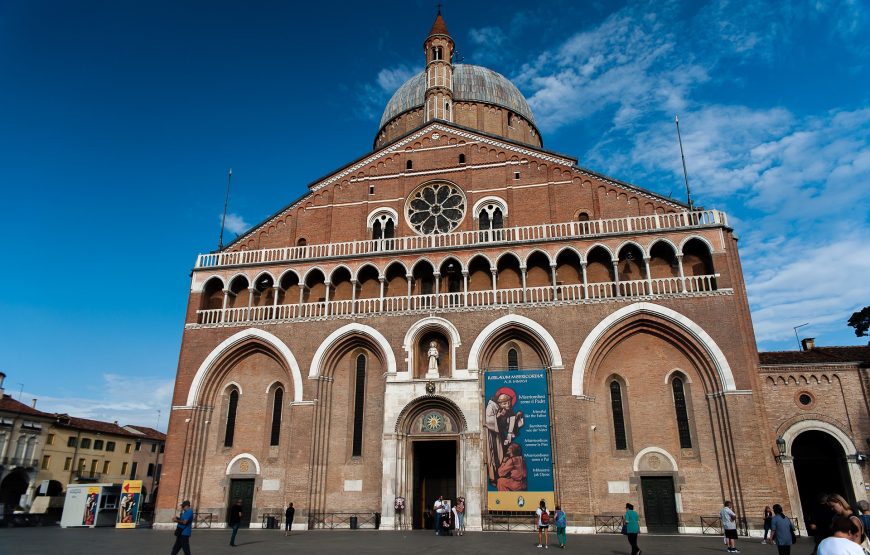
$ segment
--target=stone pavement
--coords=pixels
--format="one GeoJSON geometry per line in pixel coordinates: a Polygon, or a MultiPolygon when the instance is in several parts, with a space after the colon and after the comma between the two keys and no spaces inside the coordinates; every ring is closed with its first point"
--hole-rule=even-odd
{"type": "MultiPolygon", "coordinates": [[[[325,555],[350,553],[380,555],[407,553],[415,555],[438,555],[516,553],[540,554],[546,551],[536,548],[536,539],[531,532],[472,532],[460,537],[436,537],[433,533],[423,531],[406,532],[358,530],[294,532],[289,538],[275,530],[240,530],[235,548],[228,545],[230,531],[196,529],[191,540],[192,555],[244,554],[270,555],[299,553],[325,555]]],[[[31,528],[0,528],[0,555],[168,555],[174,540],[173,532],[145,529],[131,530],[35,527],[31,528]]],[[[720,536],[658,536],[640,535],[639,544],[645,555],[682,553],[689,554],[705,554],[726,553],[720,536]]],[[[619,535],[568,535],[568,549],[560,550],[556,544],[555,535],[551,533],[548,554],[571,553],[618,555],[631,553],[626,539],[619,535]]],[[[743,555],[777,555],[776,547],[761,544],[759,539],[740,538],[738,545],[743,555]]],[[[812,549],[812,541],[802,538],[792,551],[793,555],[808,555],[812,549]]]]}

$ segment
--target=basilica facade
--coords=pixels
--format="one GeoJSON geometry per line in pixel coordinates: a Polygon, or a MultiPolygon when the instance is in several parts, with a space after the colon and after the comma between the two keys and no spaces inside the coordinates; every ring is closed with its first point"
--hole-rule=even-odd
{"type": "Polygon", "coordinates": [[[800,472],[790,450],[804,431],[823,432],[841,451],[835,461],[843,495],[863,498],[865,474],[859,449],[868,429],[863,354],[850,356],[821,373],[818,360],[784,356],[759,362],[734,230],[721,210],[700,210],[578,165],[577,159],[546,150],[529,105],[511,81],[487,68],[453,62],[454,42],[440,13],[424,43],[426,69],[400,87],[386,106],[371,152],[310,185],[307,193],[218,252],[199,255],[193,272],[156,518],[167,525],[182,498],[220,526],[233,499],[242,498],[253,527],[294,502],[297,529],[363,524],[397,530],[426,527],[434,498],[465,499],[468,529],[488,529],[526,516],[542,498],[563,506],[573,532],[598,532],[629,501],[639,508],[646,531],[700,532],[725,499],[734,500],[744,531],[760,528],[762,507],[779,501],[790,514],[801,514],[800,472]]]}

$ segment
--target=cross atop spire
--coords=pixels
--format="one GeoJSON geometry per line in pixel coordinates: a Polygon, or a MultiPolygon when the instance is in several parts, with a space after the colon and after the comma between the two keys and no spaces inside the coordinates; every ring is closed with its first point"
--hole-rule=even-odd
{"type": "Polygon", "coordinates": [[[441,5],[439,2],[437,15],[430,32],[428,36],[437,35],[448,35],[449,37],[449,32],[447,28],[444,20],[441,13],[441,5]]]}

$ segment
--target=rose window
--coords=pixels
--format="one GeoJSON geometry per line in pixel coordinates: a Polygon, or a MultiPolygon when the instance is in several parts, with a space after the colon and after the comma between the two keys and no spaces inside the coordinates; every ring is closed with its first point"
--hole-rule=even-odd
{"type": "Polygon", "coordinates": [[[434,183],[425,186],[417,190],[411,197],[407,207],[407,215],[409,223],[416,232],[422,234],[434,234],[447,233],[455,229],[463,219],[465,212],[465,199],[461,190],[452,184],[444,183],[434,183]]]}

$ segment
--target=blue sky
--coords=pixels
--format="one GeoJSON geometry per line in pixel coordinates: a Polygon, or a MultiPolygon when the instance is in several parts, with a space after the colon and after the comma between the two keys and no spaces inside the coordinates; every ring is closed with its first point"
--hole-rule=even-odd
{"type": "MultiPolygon", "coordinates": [[[[435,2],[314,3],[213,1],[59,2],[8,0],[0,4],[0,178],[7,237],[0,282],[0,369],[7,374],[6,391],[26,402],[37,396],[40,409],[164,428],[181,339],[191,269],[197,254],[217,247],[227,167],[234,170],[228,237],[245,230],[304,193],[307,184],[370,150],[385,101],[402,82],[423,67],[422,43],[435,16],[435,2]]],[[[811,323],[800,331],[823,345],[866,344],[844,324],[852,312],[870,303],[870,98],[869,3],[824,1],[748,2],[444,2],[444,14],[462,61],[490,67],[511,79],[528,98],[548,149],[576,156],[586,167],[682,200],[684,192],[672,116],[679,112],[693,196],[698,204],[727,211],[738,236],[757,338],[762,350],[795,349],[793,325],[811,323]]]]}

